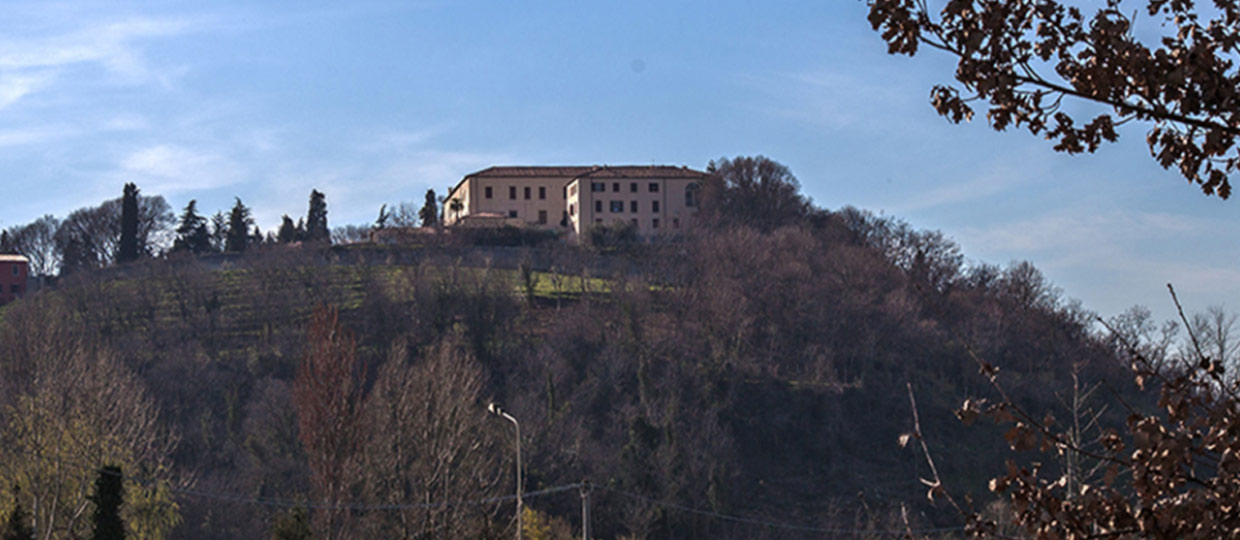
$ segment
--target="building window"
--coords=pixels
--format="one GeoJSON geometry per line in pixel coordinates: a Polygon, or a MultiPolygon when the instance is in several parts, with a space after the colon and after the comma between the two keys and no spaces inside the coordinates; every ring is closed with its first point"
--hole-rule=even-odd
{"type": "Polygon", "coordinates": [[[14,284],[10,286],[10,293],[14,295],[18,294],[22,291],[20,285],[14,284]]]}
{"type": "Polygon", "coordinates": [[[509,196],[511,200],[515,200],[517,197],[516,193],[517,191],[515,186],[510,186],[509,189],[509,196]]]}
{"type": "Polygon", "coordinates": [[[652,212],[657,213],[660,211],[660,206],[659,201],[655,200],[656,201],[652,201],[652,212]]]}
{"type": "Polygon", "coordinates": [[[610,211],[613,213],[624,213],[624,201],[610,201],[610,211]]]}
{"type": "MultiPolygon", "coordinates": [[[[577,185],[575,184],[569,188],[568,195],[575,196],[577,193],[577,185]]],[[[567,199],[567,194],[566,197],[567,199]]]]}
{"type": "Polygon", "coordinates": [[[509,210],[508,215],[511,218],[517,218],[518,216],[518,211],[516,210],[509,210]]]}
{"type": "Polygon", "coordinates": [[[699,188],[698,184],[694,183],[686,186],[685,191],[685,207],[698,207],[698,192],[699,188]]]}
{"type": "Polygon", "coordinates": [[[602,219],[600,218],[596,218],[595,221],[596,224],[600,224],[602,223],[602,219]]]}
{"type": "Polygon", "coordinates": [[[546,187],[542,186],[541,186],[537,189],[539,189],[539,199],[541,200],[545,200],[546,198],[546,187]]]}
{"type": "Polygon", "coordinates": [[[573,216],[575,216],[575,205],[570,205],[568,212],[568,215],[573,216]]]}
{"type": "Polygon", "coordinates": [[[613,182],[613,187],[612,191],[617,193],[620,192],[620,183],[618,182],[613,182]]]}
{"type": "Polygon", "coordinates": [[[484,194],[486,199],[492,199],[493,191],[492,187],[487,185],[484,189],[484,194]]]}
{"type": "Polygon", "coordinates": [[[656,182],[653,182],[649,183],[648,188],[649,192],[654,193],[660,192],[659,191],[659,184],[656,182]]]}
{"type": "Polygon", "coordinates": [[[679,228],[680,226],[679,218],[673,218],[673,227],[675,228],[679,228]]]}
{"type": "Polygon", "coordinates": [[[637,218],[633,218],[632,220],[631,218],[631,223],[634,228],[637,228],[638,226],[638,220],[637,218]]]}
{"type": "Polygon", "coordinates": [[[602,201],[600,200],[596,200],[594,205],[594,209],[596,213],[600,213],[603,211],[602,208],[602,201]]]}
{"type": "Polygon", "coordinates": [[[638,201],[631,201],[630,204],[630,212],[635,213],[639,212],[638,211],[638,201]]]}
{"type": "Polygon", "coordinates": [[[523,188],[523,192],[524,198],[525,200],[529,200],[531,197],[531,188],[527,186],[523,188]]]}
{"type": "Polygon", "coordinates": [[[605,192],[605,184],[601,182],[592,182],[591,187],[591,192],[605,192]]]}
{"type": "Polygon", "coordinates": [[[632,182],[631,184],[630,182],[630,192],[635,193],[639,192],[638,191],[638,185],[636,182],[632,182]]]}
{"type": "Polygon", "coordinates": [[[660,220],[658,218],[654,218],[652,221],[652,228],[654,229],[658,229],[660,224],[660,220]]]}
{"type": "Polygon", "coordinates": [[[19,276],[20,274],[20,267],[15,264],[11,266],[11,272],[13,276],[19,276]]]}
{"type": "Polygon", "coordinates": [[[547,222],[547,210],[538,210],[538,224],[543,224],[544,226],[547,222]]]}

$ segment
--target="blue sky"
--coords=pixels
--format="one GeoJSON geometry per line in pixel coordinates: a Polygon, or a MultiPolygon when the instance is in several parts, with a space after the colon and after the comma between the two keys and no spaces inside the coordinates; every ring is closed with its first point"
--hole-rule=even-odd
{"type": "Polygon", "coordinates": [[[1234,248],[1235,204],[1208,197],[1150,160],[1141,125],[1125,126],[1120,141],[1088,157],[1056,155],[1047,143],[1022,132],[996,133],[980,122],[955,127],[936,115],[927,102],[931,85],[950,81],[951,60],[929,51],[914,59],[889,56],[865,20],[866,6],[858,0],[753,3],[715,0],[710,2],[173,2],[7,2],[0,18],[0,159],[7,196],[0,202],[0,228],[25,223],[47,212],[62,217],[74,209],[119,196],[123,182],[134,181],[147,194],[162,194],[177,210],[193,197],[205,212],[227,209],[239,195],[266,230],[277,226],[281,214],[303,215],[311,188],[327,193],[331,225],[371,223],[383,203],[421,200],[426,188],[442,193],[465,173],[495,164],[676,164],[701,168],[718,156],[764,154],[789,166],[819,207],[850,205],[904,218],[915,226],[943,230],[973,259],[1002,264],[1029,259],[1068,294],[1106,317],[1139,302],[1164,319],[1174,314],[1164,284],[1174,282],[1191,311],[1216,303],[1240,310],[1240,254],[1234,248]]]}

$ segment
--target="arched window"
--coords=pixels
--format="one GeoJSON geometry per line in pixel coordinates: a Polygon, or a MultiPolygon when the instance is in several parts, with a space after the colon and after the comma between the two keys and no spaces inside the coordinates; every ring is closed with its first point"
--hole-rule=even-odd
{"type": "Polygon", "coordinates": [[[697,207],[699,200],[698,194],[700,186],[696,183],[690,183],[685,188],[685,207],[697,207]]]}

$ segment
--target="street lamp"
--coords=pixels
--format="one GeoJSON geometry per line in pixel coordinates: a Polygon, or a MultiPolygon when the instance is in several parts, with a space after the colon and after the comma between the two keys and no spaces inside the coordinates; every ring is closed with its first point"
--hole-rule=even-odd
{"type": "Polygon", "coordinates": [[[516,501],[517,529],[516,534],[517,540],[521,540],[522,536],[522,515],[523,511],[522,488],[522,475],[520,451],[520,428],[517,419],[492,402],[488,404],[488,411],[493,414],[500,416],[510,421],[514,424],[516,432],[516,501]]]}

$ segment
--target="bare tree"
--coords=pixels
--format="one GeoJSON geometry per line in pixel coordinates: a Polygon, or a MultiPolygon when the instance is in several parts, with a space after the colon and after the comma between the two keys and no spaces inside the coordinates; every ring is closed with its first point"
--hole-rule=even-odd
{"type": "Polygon", "coordinates": [[[56,248],[55,234],[60,225],[59,221],[53,215],[46,215],[26,225],[12,227],[6,231],[13,250],[27,257],[30,261],[30,270],[35,275],[49,276],[55,274],[60,265],[60,255],[56,248]]]}
{"type": "Polygon", "coordinates": [[[339,324],[337,309],[321,306],[313,313],[307,335],[307,351],[298,369],[292,395],[297,409],[301,441],[306,451],[316,496],[330,507],[319,510],[316,521],[322,535],[330,540],[349,537],[349,513],[338,506],[348,498],[353,480],[359,472],[361,446],[366,429],[363,404],[366,375],[364,364],[357,360],[355,337],[339,324]]]}
{"type": "Polygon", "coordinates": [[[82,537],[89,531],[87,495],[97,468],[105,464],[118,464],[144,482],[128,481],[125,517],[131,533],[138,537],[161,537],[180,521],[170,494],[170,456],[177,439],[160,423],[158,411],[142,382],[120,364],[112,354],[69,326],[71,318],[55,305],[45,305],[43,310],[27,309],[9,316],[23,318],[13,330],[33,333],[20,339],[4,339],[7,349],[0,362],[29,361],[19,369],[4,365],[3,374],[20,379],[20,392],[7,397],[0,410],[0,487],[20,486],[23,505],[31,510],[33,524],[41,538],[82,537]]]}
{"type": "MultiPolygon", "coordinates": [[[[1193,314],[1189,322],[1191,333],[1198,339],[1198,345],[1204,354],[1213,360],[1221,363],[1229,369],[1234,369],[1237,365],[1237,354],[1240,350],[1240,339],[1234,334],[1236,330],[1237,314],[1229,313],[1220,305],[1214,305],[1207,308],[1206,312],[1193,314]]],[[[1184,354],[1188,354],[1193,351],[1186,350],[1184,354]]]]}
{"type": "Polygon", "coordinates": [[[481,401],[485,378],[481,367],[456,338],[447,338],[418,359],[406,354],[405,346],[397,346],[379,373],[368,403],[371,430],[364,469],[365,492],[371,501],[381,504],[424,504],[428,506],[375,514],[367,519],[369,532],[395,538],[457,538],[476,537],[489,528],[498,508],[495,504],[474,506],[447,505],[429,506],[441,502],[478,500],[495,494],[509,477],[502,462],[508,454],[498,445],[495,427],[486,417],[485,406],[481,401]]]}

